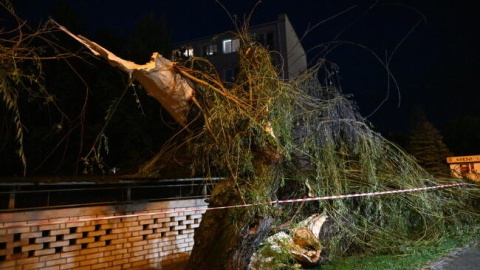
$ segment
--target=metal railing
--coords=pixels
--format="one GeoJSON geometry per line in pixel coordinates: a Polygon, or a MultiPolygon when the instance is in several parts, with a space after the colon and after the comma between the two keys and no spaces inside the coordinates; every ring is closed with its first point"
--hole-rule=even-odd
{"type": "Polygon", "coordinates": [[[22,211],[29,210],[51,208],[80,207],[79,206],[127,203],[151,201],[160,201],[199,198],[204,198],[208,197],[213,187],[221,178],[198,178],[164,179],[136,178],[138,179],[124,179],[114,182],[77,182],[65,183],[0,183],[0,212],[22,211]]]}

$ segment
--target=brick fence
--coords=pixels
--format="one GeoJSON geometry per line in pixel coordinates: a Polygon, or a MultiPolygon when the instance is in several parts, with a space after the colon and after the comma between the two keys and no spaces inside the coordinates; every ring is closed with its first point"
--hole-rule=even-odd
{"type": "Polygon", "coordinates": [[[0,269],[73,269],[77,270],[98,269],[161,269],[170,268],[187,260],[193,245],[194,228],[198,227],[207,204],[201,199],[190,199],[190,200],[155,202],[101,206],[28,211],[0,214],[0,269]],[[153,213],[148,215],[98,220],[87,220],[94,218],[136,214],[153,213]],[[187,209],[187,211],[164,213],[175,209],[187,209]]]}

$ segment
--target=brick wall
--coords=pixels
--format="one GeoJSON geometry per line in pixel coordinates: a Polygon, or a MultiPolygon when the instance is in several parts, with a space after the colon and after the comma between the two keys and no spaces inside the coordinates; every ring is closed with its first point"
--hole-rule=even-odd
{"type": "Polygon", "coordinates": [[[202,215],[206,208],[206,203],[201,199],[190,200],[128,204],[109,206],[98,206],[21,212],[0,214],[0,269],[73,269],[77,270],[98,269],[164,269],[178,264],[187,260],[193,245],[193,239],[194,229],[199,226],[202,215]],[[128,217],[108,219],[98,219],[103,217],[122,216],[128,217]],[[175,209],[183,209],[174,213],[175,209]]]}

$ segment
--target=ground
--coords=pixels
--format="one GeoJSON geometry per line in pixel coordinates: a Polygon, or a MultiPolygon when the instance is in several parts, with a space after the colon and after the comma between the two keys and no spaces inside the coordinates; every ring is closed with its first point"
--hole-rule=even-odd
{"type": "Polygon", "coordinates": [[[424,270],[476,270],[480,269],[480,240],[476,239],[464,247],[462,248],[456,249],[440,259],[431,263],[427,266],[421,269],[424,270]]]}

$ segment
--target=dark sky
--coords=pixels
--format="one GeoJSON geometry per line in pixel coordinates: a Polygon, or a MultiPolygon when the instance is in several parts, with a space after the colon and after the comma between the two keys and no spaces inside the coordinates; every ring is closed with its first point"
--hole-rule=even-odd
{"type": "MultiPolygon", "coordinates": [[[[323,0],[264,0],[255,8],[251,21],[252,25],[276,20],[278,13],[286,13],[300,37],[307,28],[338,14],[344,12],[312,30],[302,42],[311,60],[322,52],[315,46],[336,40],[351,42],[358,45],[342,45],[324,57],[339,64],[343,92],[353,94],[363,114],[381,130],[404,129],[412,106],[421,105],[430,119],[440,128],[448,118],[463,116],[480,116],[479,54],[480,12],[479,4],[472,0],[371,1],[323,0]],[[398,92],[391,80],[389,91],[386,71],[373,54],[384,60],[391,58],[389,67],[398,84],[398,92]],[[417,26],[396,51],[397,46],[418,22],[417,26]]],[[[166,27],[173,41],[182,41],[206,36],[233,29],[233,25],[227,11],[241,19],[249,14],[257,1],[251,0],[222,1],[224,8],[213,0],[196,0],[188,1],[168,0],[164,1],[142,0],[132,1],[114,0],[76,1],[70,0],[71,4],[83,22],[87,33],[103,28],[115,29],[120,32],[128,32],[139,18],[151,12],[166,22],[166,27]]],[[[52,2],[48,0],[18,0],[19,13],[27,16],[47,14],[52,2]]]]}

